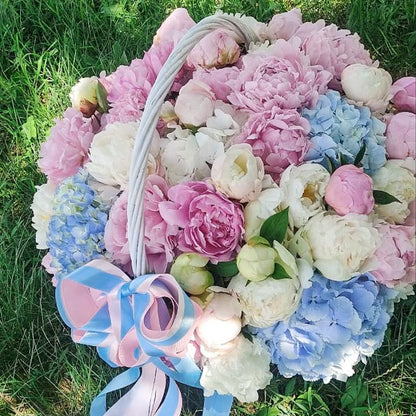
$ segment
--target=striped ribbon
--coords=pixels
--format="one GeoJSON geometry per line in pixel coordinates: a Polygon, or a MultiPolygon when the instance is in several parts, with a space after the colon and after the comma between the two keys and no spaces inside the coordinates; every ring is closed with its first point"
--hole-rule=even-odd
{"type": "MultiPolygon", "coordinates": [[[[188,355],[188,346],[192,339],[197,321],[202,312],[201,308],[186,295],[172,276],[168,274],[150,274],[131,279],[118,268],[105,260],[99,259],[79,268],[59,281],[56,290],[56,301],[59,313],[66,324],[70,327],[73,340],[78,343],[95,346],[101,358],[112,367],[130,367],[128,370],[114,378],[108,385],[93,401],[90,412],[90,416],[179,416],[182,405],[182,399],[175,380],[188,385],[201,388],[199,382],[201,371],[188,355]],[[133,384],[133,388],[107,411],[106,400],[107,394],[133,384]]],[[[205,399],[203,416],[225,416],[229,414],[233,397],[216,394],[205,399]]]]}

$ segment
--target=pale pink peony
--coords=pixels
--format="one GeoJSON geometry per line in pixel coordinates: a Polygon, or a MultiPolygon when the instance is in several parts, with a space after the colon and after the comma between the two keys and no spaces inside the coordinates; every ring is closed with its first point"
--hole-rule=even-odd
{"type": "Polygon", "coordinates": [[[227,81],[232,90],[228,98],[230,102],[239,108],[254,112],[262,112],[277,106],[284,109],[297,109],[303,107],[313,107],[316,103],[319,95],[326,92],[328,83],[331,78],[331,74],[320,67],[311,65],[308,57],[300,51],[298,39],[287,41],[280,39],[267,48],[260,48],[242,57],[243,66],[237,79],[227,81]]]}
{"type": "Polygon", "coordinates": [[[228,83],[229,80],[238,78],[239,70],[234,66],[230,67],[205,69],[206,68],[198,68],[193,74],[193,79],[204,83],[210,87],[214,94],[216,99],[228,102],[228,96],[232,90],[228,83]]]}
{"type": "Polygon", "coordinates": [[[297,30],[302,23],[302,14],[300,9],[295,8],[287,12],[274,15],[270,22],[269,21],[267,31],[269,39],[283,39],[288,40],[297,30]]]}
{"type": "Polygon", "coordinates": [[[188,125],[199,126],[206,123],[207,119],[213,115],[215,97],[209,86],[199,81],[191,80],[183,87],[182,87],[176,100],[174,109],[177,116],[183,124],[188,125]]]}
{"type": "Polygon", "coordinates": [[[411,112],[416,113],[416,77],[404,77],[399,79],[393,83],[391,91],[393,95],[392,101],[396,107],[400,111],[407,111],[411,112]]]}
{"type": "Polygon", "coordinates": [[[215,30],[204,37],[192,50],[188,56],[186,62],[188,66],[192,68],[203,67],[207,68],[216,67],[220,67],[233,64],[239,59],[240,53],[240,48],[236,41],[231,36],[225,32],[220,30],[215,30]]]}
{"type": "Polygon", "coordinates": [[[408,112],[401,112],[392,116],[388,121],[386,133],[386,149],[390,159],[404,159],[408,157],[416,158],[416,114],[408,112]]]}
{"type": "Polygon", "coordinates": [[[131,271],[131,260],[129,250],[127,227],[127,207],[128,193],[126,189],[116,200],[110,210],[108,221],[105,228],[104,239],[105,248],[115,263],[123,267],[127,272],[131,271]]]}
{"type": "Polygon", "coordinates": [[[167,199],[168,186],[163,178],[157,175],[149,175],[146,180],[144,198],[144,237],[148,269],[156,273],[163,273],[167,271],[170,263],[174,261],[175,249],[177,242],[178,227],[175,223],[169,224],[163,219],[159,211],[162,204],[166,203],[167,199]]]}
{"type": "Polygon", "coordinates": [[[112,86],[107,98],[110,105],[109,113],[105,115],[105,123],[110,124],[116,122],[124,122],[136,121],[140,118],[148,96],[156,77],[154,73],[146,64],[142,59],[134,59],[129,66],[121,65],[117,69],[112,75],[112,86]]]}
{"type": "Polygon", "coordinates": [[[253,149],[253,154],[261,158],[264,164],[265,172],[270,174],[276,182],[278,181],[282,172],[290,165],[299,165],[304,159],[310,145],[307,135],[310,129],[308,121],[304,118],[300,116],[296,110],[282,110],[276,107],[270,111],[251,114],[240,135],[235,139],[235,143],[247,143],[251,145],[253,149]]]}
{"type": "Polygon", "coordinates": [[[58,184],[64,179],[76,173],[80,167],[84,165],[89,160],[88,151],[94,135],[99,131],[98,123],[92,118],[84,118],[82,113],[74,108],[68,108],[63,115],[63,119],[59,119],[55,120],[55,124],[52,128],[49,136],[47,140],[41,144],[40,151],[40,158],[38,164],[42,172],[46,174],[50,183],[54,184],[58,184]]]}
{"type": "Polygon", "coordinates": [[[345,215],[350,213],[363,214],[368,214],[373,210],[375,201],[373,195],[373,182],[370,176],[364,173],[362,168],[359,168],[351,164],[340,166],[331,176],[325,191],[325,200],[335,211],[339,215],[345,215]]]}
{"type": "Polygon", "coordinates": [[[228,261],[236,257],[236,252],[240,249],[244,230],[243,224],[244,220],[242,209],[240,205],[229,200],[215,191],[212,185],[202,182],[190,182],[178,184],[170,188],[168,192],[168,202],[159,203],[161,217],[172,227],[177,226],[181,229],[178,236],[178,249],[183,252],[195,252],[207,257],[213,262],[228,261]]]}
{"type": "MultiPolygon", "coordinates": [[[[326,26],[324,20],[319,20],[313,24],[309,22],[302,24],[294,35],[302,40],[302,49],[310,58],[311,65],[320,65],[326,70],[330,72],[333,76],[332,80],[328,83],[329,88],[341,91],[341,74],[344,68],[350,64],[359,63],[367,65],[373,65],[372,60],[369,53],[360,41],[360,37],[356,33],[352,35],[349,30],[339,28],[333,24],[326,26]]],[[[379,65],[376,61],[374,65],[379,65]]]]}
{"type": "Polygon", "coordinates": [[[382,238],[381,246],[376,250],[375,255],[379,265],[376,270],[371,271],[371,274],[381,283],[389,287],[393,287],[397,284],[416,284],[415,267],[415,247],[413,242],[415,231],[414,227],[405,226],[382,223],[376,227],[382,238]]]}

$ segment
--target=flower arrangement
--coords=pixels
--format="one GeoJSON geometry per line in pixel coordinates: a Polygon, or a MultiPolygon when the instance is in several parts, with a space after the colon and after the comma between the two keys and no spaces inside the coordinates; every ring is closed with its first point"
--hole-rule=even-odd
{"type": "Polygon", "coordinates": [[[356,35],[322,21],[304,23],[299,9],[275,15],[267,25],[247,16],[214,15],[251,34],[244,47],[241,32],[216,27],[189,48],[162,97],[153,124],[148,121],[155,93],[173,56],[199,27],[184,9],[176,9],[161,25],[148,52],[110,74],[81,79],[70,92],[71,104],[54,126],[40,150],[39,166],[48,181],[37,189],[32,206],[37,248],[48,250],[42,263],[53,276],[59,312],[72,331],[73,341],[96,346],[99,354],[110,366],[129,367],[93,401],[91,415],[180,414],[181,400],[175,381],[202,388],[206,397],[204,415],[228,414],[234,397],[241,401],[255,401],[272,378],[271,363],[284,378],[300,375],[306,380],[345,380],[354,373],[354,365],[369,358],[381,344],[396,302],[414,294],[415,272],[415,77],[405,77],[393,83],[390,74],[377,66],[356,35]],[[134,383],[132,389],[107,411],[105,403],[106,394],[134,383]],[[143,137],[148,129],[148,147],[143,137]]]}

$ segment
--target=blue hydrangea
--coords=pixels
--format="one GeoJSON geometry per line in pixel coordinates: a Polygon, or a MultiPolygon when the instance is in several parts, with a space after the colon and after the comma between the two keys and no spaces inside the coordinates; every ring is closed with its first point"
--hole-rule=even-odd
{"type": "Polygon", "coordinates": [[[60,271],[60,275],[69,273],[89,261],[102,255],[104,248],[104,231],[108,215],[108,208],[98,203],[94,191],[88,184],[88,173],[84,170],[80,170],[77,174],[66,179],[60,184],[56,190],[54,198],[54,214],[51,218],[48,233],[48,246],[53,259],[51,266],[56,268],[60,271]]]}
{"type": "Polygon", "coordinates": [[[321,379],[326,383],[332,379],[345,380],[354,373],[353,366],[373,354],[375,350],[381,346],[388,323],[393,313],[393,308],[396,291],[378,284],[370,274],[364,274],[343,282],[329,280],[317,273],[313,277],[311,287],[304,290],[299,308],[287,322],[280,322],[269,328],[252,328],[253,332],[262,340],[270,351],[273,363],[277,364],[280,373],[287,378],[297,374],[302,375],[305,380],[315,381],[321,379]]]}
{"type": "Polygon", "coordinates": [[[348,103],[345,98],[341,98],[339,92],[330,89],[326,95],[320,95],[316,106],[311,109],[303,109],[302,114],[309,122],[311,127],[310,138],[313,145],[307,155],[306,160],[320,163],[329,170],[328,157],[335,167],[340,167],[341,159],[348,163],[353,163],[357,155],[365,144],[366,150],[362,162],[364,170],[367,174],[372,174],[385,164],[386,160],[385,139],[384,133],[386,129],[386,125],[378,119],[372,116],[369,107],[358,107],[348,103]]]}

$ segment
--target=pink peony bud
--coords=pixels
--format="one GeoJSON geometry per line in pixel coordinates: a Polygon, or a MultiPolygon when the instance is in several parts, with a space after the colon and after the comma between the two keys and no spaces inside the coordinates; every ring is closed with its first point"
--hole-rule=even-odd
{"type": "Polygon", "coordinates": [[[287,40],[293,36],[293,35],[298,29],[302,23],[302,15],[300,9],[295,8],[287,12],[274,15],[268,25],[268,35],[270,39],[277,39],[281,38],[287,40]]]}
{"type": "Polygon", "coordinates": [[[386,149],[390,159],[404,159],[408,157],[416,158],[416,114],[408,112],[402,112],[392,116],[388,123],[386,133],[386,149]]]}
{"type": "Polygon", "coordinates": [[[391,100],[399,111],[408,111],[416,113],[416,77],[403,77],[393,83],[391,90],[393,96],[392,100],[391,100]]]}
{"type": "Polygon", "coordinates": [[[373,181],[368,175],[364,173],[362,168],[359,168],[353,165],[343,165],[334,172],[331,176],[325,192],[325,201],[340,215],[345,215],[350,213],[363,214],[369,214],[372,210],[374,206],[374,200],[372,192],[373,188],[373,181]]]}
{"type": "Polygon", "coordinates": [[[176,44],[180,39],[189,29],[195,25],[195,23],[185,8],[177,8],[168,16],[157,31],[152,43],[157,44],[174,42],[176,44]]]}
{"type": "Polygon", "coordinates": [[[216,30],[203,38],[194,48],[190,53],[187,59],[187,63],[190,67],[195,68],[199,66],[206,68],[216,67],[220,67],[233,64],[237,61],[240,55],[240,49],[238,44],[231,36],[224,32],[219,30],[216,30]]]}
{"type": "Polygon", "coordinates": [[[214,108],[214,102],[215,98],[214,94],[208,85],[198,81],[191,80],[183,87],[182,87],[177,98],[175,106],[175,112],[182,123],[186,125],[199,126],[205,123],[209,117],[213,116],[214,108]]]}

